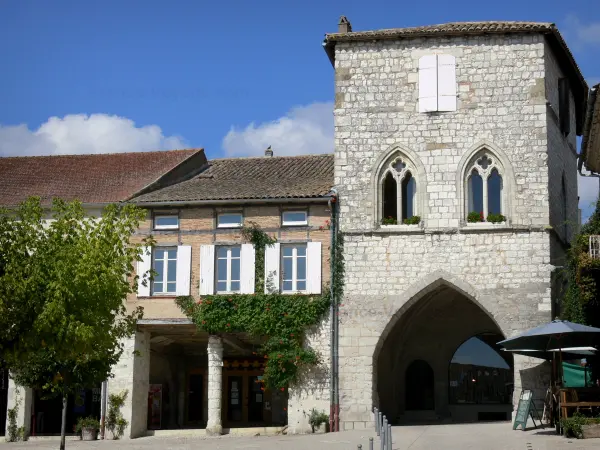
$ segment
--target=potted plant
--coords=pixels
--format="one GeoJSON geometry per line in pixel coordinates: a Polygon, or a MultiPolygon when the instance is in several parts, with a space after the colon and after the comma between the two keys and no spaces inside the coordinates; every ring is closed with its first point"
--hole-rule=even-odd
{"type": "Polygon", "coordinates": [[[467,222],[471,223],[475,223],[484,222],[484,217],[483,212],[477,212],[473,211],[468,214],[467,218],[467,222]]]}
{"type": "Polygon", "coordinates": [[[412,216],[412,217],[404,219],[403,222],[406,225],[417,225],[419,224],[421,219],[420,216],[412,216]]]}
{"type": "Polygon", "coordinates": [[[85,441],[91,441],[97,439],[98,433],[100,426],[99,421],[93,417],[81,417],[77,419],[76,432],[81,434],[81,439],[85,441]]]}
{"type": "Polygon", "coordinates": [[[312,430],[312,433],[315,433],[315,430],[320,429],[325,423],[325,430],[326,432],[329,422],[329,417],[324,411],[320,412],[313,408],[310,413],[308,420],[312,430]]]}
{"type": "Polygon", "coordinates": [[[393,216],[389,216],[384,218],[381,220],[382,225],[397,225],[397,219],[392,217],[393,216]]]}
{"type": "Polygon", "coordinates": [[[499,213],[492,213],[487,216],[487,222],[494,223],[500,223],[505,222],[506,219],[505,216],[499,213]]]}

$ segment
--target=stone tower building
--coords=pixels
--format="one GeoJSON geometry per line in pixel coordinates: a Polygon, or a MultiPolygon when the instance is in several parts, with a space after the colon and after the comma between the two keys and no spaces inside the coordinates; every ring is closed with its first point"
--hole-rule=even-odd
{"type": "Polygon", "coordinates": [[[497,352],[496,342],[553,318],[559,282],[554,282],[567,245],[578,225],[576,155],[576,137],[582,127],[587,86],[565,42],[553,24],[521,22],[452,23],[427,27],[354,32],[344,17],[339,32],[326,35],[324,47],[335,69],[335,186],[339,193],[340,229],[345,235],[345,297],[340,311],[339,370],[340,419],[343,429],[363,428],[372,420],[371,407],[377,406],[394,422],[413,420],[471,421],[509,418],[522,388],[533,388],[536,396],[543,398],[547,368],[534,359],[497,352]]]}

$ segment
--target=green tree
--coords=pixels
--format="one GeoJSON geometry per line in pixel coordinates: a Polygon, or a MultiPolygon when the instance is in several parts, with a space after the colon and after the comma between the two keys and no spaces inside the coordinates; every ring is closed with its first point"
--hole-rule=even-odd
{"type": "MultiPolygon", "coordinates": [[[[83,388],[88,388],[110,377],[112,367],[124,351],[120,339],[134,334],[136,321],[142,317],[141,307],[129,313],[123,301],[129,293],[136,292],[138,277],[133,277],[135,262],[141,259],[143,245],[153,245],[152,237],[144,238],[140,244],[131,244],[130,240],[145,216],[145,211],[132,205],[109,205],[100,218],[87,217],[80,202],[53,201],[50,220],[45,220],[45,213],[39,199],[33,197],[14,210],[0,210],[0,342],[0,358],[4,360],[17,384],[39,389],[45,397],[60,396],[63,400],[63,413],[60,448],[64,449],[67,396],[83,388]]],[[[142,274],[145,283],[149,274],[142,274]]]]}

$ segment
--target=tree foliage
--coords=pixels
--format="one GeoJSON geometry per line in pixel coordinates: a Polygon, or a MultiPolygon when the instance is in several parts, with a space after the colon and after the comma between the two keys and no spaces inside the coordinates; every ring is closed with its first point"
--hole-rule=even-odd
{"type": "Polygon", "coordinates": [[[58,199],[53,201],[50,220],[45,220],[45,212],[38,198],[31,198],[14,211],[0,210],[0,353],[16,382],[40,390],[45,396],[66,395],[80,389],[96,385],[110,376],[112,366],[117,362],[123,351],[119,340],[134,333],[136,321],[142,317],[141,307],[128,313],[124,301],[128,294],[137,291],[137,276],[133,277],[135,261],[141,259],[142,245],[152,245],[152,239],[148,238],[138,245],[130,245],[130,239],[145,216],[145,211],[132,205],[109,205],[100,218],[87,217],[80,202],[67,203],[58,199]]]}

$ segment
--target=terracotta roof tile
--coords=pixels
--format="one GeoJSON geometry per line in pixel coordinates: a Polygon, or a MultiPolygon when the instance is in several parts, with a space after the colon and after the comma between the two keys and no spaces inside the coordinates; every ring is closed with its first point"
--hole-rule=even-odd
{"type": "Polygon", "coordinates": [[[0,157],[0,205],[9,206],[16,205],[31,196],[41,196],[45,202],[49,202],[54,196],[69,200],[77,199],[85,203],[106,203],[123,201],[135,194],[197,153],[204,158],[202,149],[127,153],[76,155],[39,156],[31,157],[0,157]]]}
{"type": "Polygon", "coordinates": [[[280,157],[264,157],[217,159],[209,161],[209,167],[198,175],[188,180],[131,199],[136,203],[153,202],[219,200],[228,200],[323,197],[328,194],[333,184],[334,159],[332,153],[323,155],[315,155],[280,157]]]}

